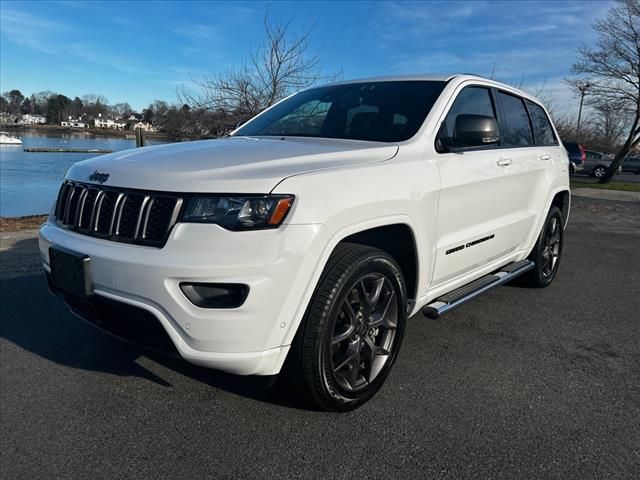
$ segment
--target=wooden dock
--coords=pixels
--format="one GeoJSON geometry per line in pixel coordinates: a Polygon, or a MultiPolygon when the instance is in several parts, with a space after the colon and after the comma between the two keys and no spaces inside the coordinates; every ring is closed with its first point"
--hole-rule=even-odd
{"type": "Polygon", "coordinates": [[[30,147],[22,149],[24,152],[51,153],[86,153],[103,154],[112,153],[112,150],[104,149],[88,149],[74,148],[52,147],[30,147]]]}

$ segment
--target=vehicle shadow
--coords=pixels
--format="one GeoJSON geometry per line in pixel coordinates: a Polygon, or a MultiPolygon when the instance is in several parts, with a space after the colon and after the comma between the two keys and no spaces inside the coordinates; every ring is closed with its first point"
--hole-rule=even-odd
{"type": "MultiPolygon", "coordinates": [[[[173,371],[197,381],[216,388],[263,402],[294,408],[308,409],[307,406],[298,401],[287,386],[280,382],[272,389],[274,377],[247,377],[231,375],[190,364],[183,359],[149,351],[110,336],[81,320],[71,313],[61,300],[55,297],[48,291],[44,277],[41,273],[31,273],[17,277],[0,280],[0,337],[26,351],[60,365],[78,369],[107,373],[120,376],[133,376],[146,379],[164,387],[173,386],[168,380],[146,369],[137,360],[144,356],[173,371]]],[[[31,251],[32,238],[15,244],[14,249],[23,253],[26,241],[31,251]]],[[[2,260],[11,260],[11,251],[4,251],[2,260]]],[[[10,355],[10,348],[4,345],[2,356],[10,355]]]]}

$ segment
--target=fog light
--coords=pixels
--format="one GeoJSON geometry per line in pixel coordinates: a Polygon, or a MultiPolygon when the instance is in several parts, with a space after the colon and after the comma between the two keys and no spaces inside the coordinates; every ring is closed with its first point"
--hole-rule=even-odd
{"type": "Polygon", "coordinates": [[[242,305],[246,299],[249,291],[248,285],[240,284],[195,283],[180,283],[180,288],[187,298],[195,305],[202,308],[236,308],[242,305]]]}

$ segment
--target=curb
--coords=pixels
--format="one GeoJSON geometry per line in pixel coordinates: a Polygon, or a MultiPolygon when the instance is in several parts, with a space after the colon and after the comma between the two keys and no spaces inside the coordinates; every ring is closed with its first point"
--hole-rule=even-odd
{"type": "Polygon", "coordinates": [[[636,202],[640,203],[640,192],[636,192],[612,190],[607,190],[584,187],[571,189],[572,196],[578,197],[582,197],[616,201],[631,202],[636,202]]]}

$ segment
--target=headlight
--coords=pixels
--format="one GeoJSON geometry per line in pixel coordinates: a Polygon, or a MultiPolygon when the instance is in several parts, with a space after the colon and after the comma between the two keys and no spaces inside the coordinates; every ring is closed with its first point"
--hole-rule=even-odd
{"type": "Polygon", "coordinates": [[[182,217],[182,222],[214,223],[231,230],[240,230],[270,228],[276,228],[281,224],[290,209],[294,199],[293,195],[248,195],[246,196],[210,196],[194,197],[189,200],[182,217]]]}

